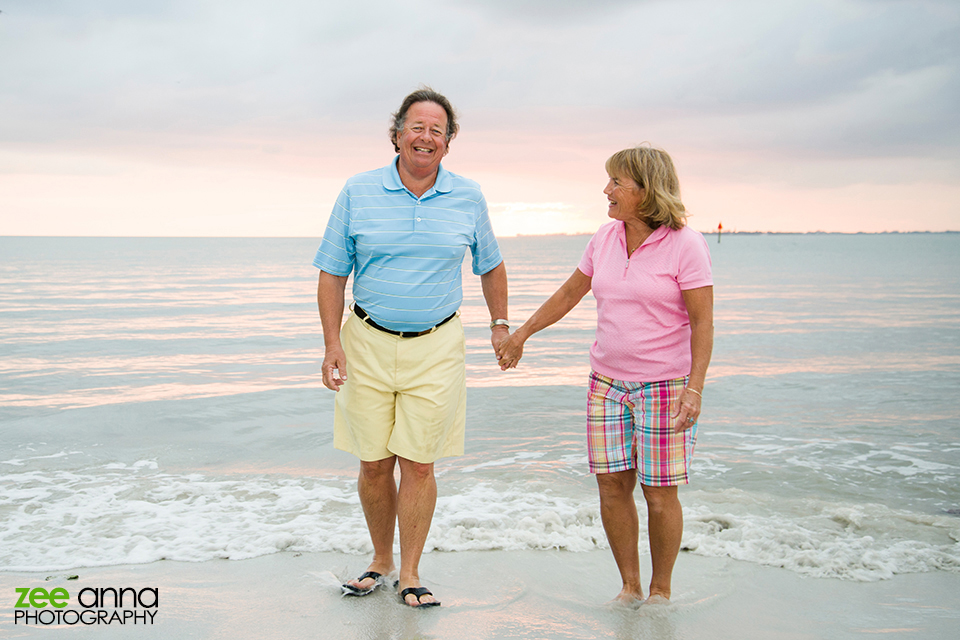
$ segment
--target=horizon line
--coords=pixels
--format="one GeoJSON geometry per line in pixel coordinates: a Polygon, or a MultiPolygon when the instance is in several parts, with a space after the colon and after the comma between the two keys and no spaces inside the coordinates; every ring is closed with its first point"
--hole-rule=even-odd
{"type": "MultiPolygon", "coordinates": [[[[0,239],[26,238],[77,239],[236,239],[322,239],[322,235],[316,236],[289,236],[255,235],[222,236],[204,235],[30,235],[26,234],[10,235],[0,234],[0,239]]],[[[960,230],[947,229],[939,231],[927,230],[897,231],[826,231],[822,230],[808,231],[760,231],[724,230],[721,235],[854,235],[959,234],[960,230]]],[[[497,235],[498,239],[514,238],[547,237],[567,237],[592,236],[592,233],[560,233],[497,235]]],[[[704,235],[717,235],[719,231],[715,229],[708,231],[698,231],[704,235]]]]}

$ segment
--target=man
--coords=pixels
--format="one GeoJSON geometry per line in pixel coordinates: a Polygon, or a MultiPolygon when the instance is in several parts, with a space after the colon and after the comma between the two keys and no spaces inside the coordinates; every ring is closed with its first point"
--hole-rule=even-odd
{"type": "Polygon", "coordinates": [[[506,272],[478,184],[443,169],[441,162],[458,130],[454,110],[446,97],[426,87],[407,96],[394,116],[390,136],[398,155],[387,167],[350,177],[338,198],[313,264],[319,268],[318,303],[325,345],[322,373],[324,386],[336,392],[334,446],[360,457],[358,491],[375,553],[365,574],[343,585],[344,594],[362,596],[373,592],[394,569],[393,547],[395,525],[399,524],[400,550],[399,590],[404,603],[413,607],[438,606],[440,602],[420,582],[418,567],[436,503],[435,460],[463,453],[466,396],[463,329],[457,312],[462,300],[460,267],[468,246],[472,253],[472,271],[481,277],[482,291],[491,316],[491,339],[495,352],[508,334],[506,272]],[[346,281],[353,271],[353,313],[341,327],[346,281]],[[394,481],[394,468],[400,464],[399,488],[394,481]]]}

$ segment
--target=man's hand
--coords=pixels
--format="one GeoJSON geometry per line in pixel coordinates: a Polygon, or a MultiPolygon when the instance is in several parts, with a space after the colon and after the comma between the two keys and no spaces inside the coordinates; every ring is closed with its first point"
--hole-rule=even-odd
{"type": "Polygon", "coordinates": [[[509,330],[507,326],[503,325],[497,325],[492,329],[491,338],[491,343],[494,349],[498,362],[501,356],[501,351],[502,345],[509,337],[509,330]]]}
{"type": "Polygon", "coordinates": [[[346,358],[342,348],[338,346],[326,347],[325,356],[322,365],[322,378],[324,386],[334,391],[339,391],[339,389],[346,381],[347,377],[346,358]]]}

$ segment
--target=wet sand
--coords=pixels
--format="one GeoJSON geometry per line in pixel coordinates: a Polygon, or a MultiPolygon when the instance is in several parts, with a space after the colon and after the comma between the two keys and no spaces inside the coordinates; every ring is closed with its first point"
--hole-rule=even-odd
{"type": "Polygon", "coordinates": [[[272,638],[369,639],[459,638],[464,639],[534,638],[735,639],[864,638],[880,634],[886,638],[954,638],[960,623],[960,574],[946,572],[900,575],[891,580],[869,583],[805,578],[788,571],[732,560],[681,554],[675,573],[672,603],[630,609],[607,604],[620,588],[615,567],[609,552],[500,551],[427,554],[421,565],[421,577],[443,602],[443,607],[420,611],[403,606],[392,589],[384,588],[365,598],[341,598],[339,582],[364,571],[366,558],[334,553],[277,554],[244,561],[167,562],[42,573],[0,573],[0,636],[7,638],[51,637],[62,638],[228,638],[236,640],[272,638]],[[16,588],[65,588],[71,595],[67,609],[83,609],[75,602],[80,589],[109,587],[158,588],[160,597],[153,624],[67,625],[54,626],[14,624],[16,588]]]}

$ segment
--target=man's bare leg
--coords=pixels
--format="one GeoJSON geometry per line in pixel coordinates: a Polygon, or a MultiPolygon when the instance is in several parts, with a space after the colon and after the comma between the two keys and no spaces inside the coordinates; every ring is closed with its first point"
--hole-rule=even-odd
{"type": "Polygon", "coordinates": [[[649,591],[651,601],[661,598],[669,600],[671,593],[672,572],[680,549],[683,527],[682,507],[679,501],[677,486],[652,487],[641,485],[647,503],[648,515],[648,525],[652,564],[652,575],[649,591]]]}
{"type": "MultiPolygon", "coordinates": [[[[398,590],[421,586],[418,570],[420,560],[436,505],[437,491],[433,464],[423,464],[399,457],[401,477],[397,501],[397,512],[399,527],[401,560],[398,590]]],[[[430,595],[425,595],[418,601],[421,605],[437,600],[430,595]]],[[[406,597],[407,604],[418,606],[417,597],[411,594],[406,597]]]]}
{"type": "MultiPolygon", "coordinates": [[[[370,535],[374,548],[374,557],[367,569],[385,576],[394,570],[393,545],[397,519],[397,490],[394,474],[396,455],[381,460],[368,462],[361,461],[358,483],[358,492],[370,535]]],[[[371,588],[375,583],[374,578],[365,578],[362,582],[352,578],[347,584],[365,590],[371,588]]]]}
{"type": "Polygon", "coordinates": [[[600,497],[602,523],[621,576],[623,587],[615,600],[625,604],[635,604],[643,600],[643,593],[640,581],[640,569],[638,545],[639,531],[639,520],[633,493],[637,482],[636,469],[596,475],[600,497]]]}

